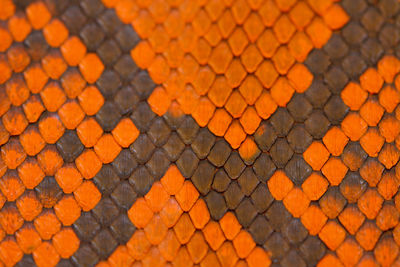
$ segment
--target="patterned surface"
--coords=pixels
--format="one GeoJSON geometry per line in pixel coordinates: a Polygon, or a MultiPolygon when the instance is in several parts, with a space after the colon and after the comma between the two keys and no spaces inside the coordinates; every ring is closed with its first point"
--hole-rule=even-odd
{"type": "Polygon", "coordinates": [[[400,266],[399,186],[400,73],[400,3],[395,0],[128,0],[75,0],[61,1],[0,0],[0,175],[0,262],[6,266],[276,266],[400,266]]]}

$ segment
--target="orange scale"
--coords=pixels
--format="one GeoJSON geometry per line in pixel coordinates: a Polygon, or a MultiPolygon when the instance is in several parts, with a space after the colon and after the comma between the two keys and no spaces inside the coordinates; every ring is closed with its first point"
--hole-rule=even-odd
{"type": "Polygon", "coordinates": [[[150,248],[151,246],[150,242],[148,241],[146,236],[143,230],[139,229],[135,231],[130,239],[127,243],[127,247],[128,251],[133,258],[137,260],[139,260],[143,259],[150,248]]]}
{"type": "Polygon", "coordinates": [[[206,255],[208,251],[208,246],[201,232],[196,232],[186,246],[189,254],[194,263],[197,264],[201,262],[202,260],[206,255]]]}
{"type": "Polygon", "coordinates": [[[34,225],[35,227],[42,239],[47,240],[52,239],[53,235],[60,231],[61,227],[61,224],[57,218],[53,211],[49,210],[45,211],[43,211],[42,214],[37,217],[34,221],[34,225]]]}
{"type": "MultiPolygon", "coordinates": [[[[177,68],[181,65],[185,55],[179,42],[175,40],[172,40],[169,45],[167,49],[163,54],[170,68],[177,68]]],[[[147,61],[152,61],[154,60],[154,53],[149,45],[148,45],[141,48],[143,49],[147,49],[152,51],[145,51],[151,54],[150,55],[146,56],[150,58],[148,60],[145,56],[142,60],[141,55],[135,55],[137,59],[139,62],[143,61],[142,65],[151,65],[151,63],[147,63],[147,61]],[[151,56],[151,60],[150,59],[151,56]]]]}
{"type": "Polygon", "coordinates": [[[166,225],[163,222],[161,218],[158,214],[155,214],[152,218],[144,228],[144,232],[145,232],[147,238],[152,245],[157,245],[161,243],[161,242],[165,237],[167,233],[168,229],[166,225]]]}
{"type": "Polygon", "coordinates": [[[167,111],[171,103],[171,100],[167,93],[165,89],[161,87],[156,87],[153,91],[147,100],[152,110],[159,116],[160,116],[164,115],[167,111]]]}
{"type": "Polygon", "coordinates": [[[4,206],[0,212],[0,224],[5,233],[9,235],[13,235],[17,230],[21,228],[24,223],[24,220],[19,213],[17,209],[14,205],[11,204],[9,205],[4,206]]]}
{"type": "Polygon", "coordinates": [[[25,187],[15,171],[9,171],[4,175],[0,181],[0,189],[3,194],[7,200],[8,201],[14,201],[18,199],[23,193],[25,191],[25,187]]]}
{"type": "Polygon", "coordinates": [[[52,242],[53,245],[56,250],[62,259],[63,258],[67,259],[70,257],[78,250],[80,243],[80,241],[73,230],[70,228],[64,228],[53,237],[52,242]]]}
{"type": "Polygon", "coordinates": [[[33,191],[27,191],[16,201],[16,205],[20,214],[24,219],[26,221],[31,221],[35,219],[42,211],[43,206],[33,191]]]}
{"type": "Polygon", "coordinates": [[[187,85],[186,87],[177,99],[177,101],[179,104],[182,111],[186,114],[190,114],[193,112],[193,108],[197,106],[199,101],[200,97],[196,92],[191,85],[187,85]]]}
{"type": "Polygon", "coordinates": [[[192,223],[188,214],[184,213],[179,219],[178,221],[173,228],[176,236],[178,240],[181,244],[187,244],[190,240],[195,231],[195,228],[192,223]]]}
{"type": "Polygon", "coordinates": [[[0,245],[0,260],[7,266],[13,266],[19,262],[22,258],[24,253],[23,252],[18,245],[14,238],[9,237],[1,242],[0,245]]]}
{"type": "MultiPolygon", "coordinates": [[[[249,41],[245,33],[242,28],[236,28],[233,33],[229,36],[228,41],[228,43],[232,52],[234,56],[240,56],[248,45],[249,41]]],[[[262,53],[266,53],[264,51],[268,51],[268,47],[263,50],[260,46],[261,46],[265,43],[263,43],[260,45],[258,44],[262,53]]]]}
{"type": "Polygon", "coordinates": [[[169,76],[170,71],[170,67],[168,66],[167,62],[164,57],[160,56],[156,56],[149,67],[148,66],[148,71],[150,76],[155,83],[160,84],[166,82],[169,76]]]}
{"type": "Polygon", "coordinates": [[[211,46],[209,45],[207,41],[203,39],[199,39],[195,46],[193,52],[192,50],[192,54],[198,63],[203,65],[207,63],[212,50],[211,46]]]}
{"type": "MultiPolygon", "coordinates": [[[[229,66],[225,74],[228,83],[232,88],[239,87],[247,75],[247,73],[240,61],[239,59],[236,59],[232,61],[232,62],[229,66]]],[[[207,92],[210,87],[211,85],[212,84],[208,85],[207,92]]],[[[201,79],[199,76],[197,79],[201,79]]]]}
{"type": "Polygon", "coordinates": [[[242,159],[246,162],[252,162],[258,157],[261,152],[257,145],[252,138],[248,137],[247,137],[244,142],[240,145],[239,152],[240,155],[242,159]]]}
{"type": "Polygon", "coordinates": [[[25,81],[29,89],[32,93],[39,93],[46,84],[49,78],[42,68],[40,64],[41,63],[33,63],[24,71],[24,75],[25,81]]]}
{"type": "Polygon", "coordinates": [[[128,216],[132,223],[138,228],[144,228],[148,223],[150,221],[154,214],[148,205],[146,201],[142,198],[141,198],[136,200],[136,201],[128,211],[128,216]]]}
{"type": "Polygon", "coordinates": [[[245,140],[246,136],[246,134],[240,124],[238,120],[234,120],[230,125],[224,136],[233,149],[236,149],[240,147],[241,143],[245,140]]]}
{"type": "Polygon", "coordinates": [[[21,72],[30,64],[31,60],[28,53],[27,52],[23,46],[17,45],[15,45],[8,49],[7,54],[8,62],[11,68],[14,72],[21,72]]]}
{"type": "Polygon", "coordinates": [[[357,242],[352,238],[347,238],[341,245],[337,250],[336,253],[341,261],[345,266],[353,266],[358,263],[363,254],[363,250],[357,242]]]}
{"type": "Polygon", "coordinates": [[[51,82],[46,85],[46,86],[40,93],[41,98],[44,105],[48,111],[53,112],[57,111],[66,100],[66,96],[63,89],[60,86],[58,82],[51,82]]]}
{"type": "Polygon", "coordinates": [[[222,38],[221,34],[217,25],[213,24],[212,24],[208,31],[205,35],[204,38],[214,47],[220,42],[222,38]]]}
{"type": "Polygon", "coordinates": [[[238,257],[233,246],[231,242],[227,242],[226,240],[216,252],[218,258],[222,266],[234,266],[238,260],[238,257]]]}
{"type": "Polygon", "coordinates": [[[115,140],[111,134],[104,134],[98,141],[94,147],[94,150],[99,158],[103,163],[111,163],[119,154],[122,149],[119,145],[115,140]]]}
{"type": "Polygon", "coordinates": [[[183,212],[179,204],[175,199],[176,198],[170,198],[166,203],[163,208],[159,213],[160,216],[164,224],[169,228],[173,227],[176,223],[180,217],[183,212]]]}
{"type": "Polygon", "coordinates": [[[26,153],[30,156],[34,156],[40,152],[44,147],[46,143],[45,142],[39,132],[38,128],[35,126],[29,126],[19,137],[20,142],[26,153]]]}
{"type": "Polygon", "coordinates": [[[0,84],[2,84],[8,80],[11,76],[12,72],[10,65],[9,65],[5,55],[0,55],[0,84]]]}
{"type": "Polygon", "coordinates": [[[316,141],[311,144],[303,154],[303,156],[307,163],[310,164],[313,169],[317,171],[321,169],[329,157],[329,152],[321,142],[316,141]]]}
{"type": "Polygon", "coordinates": [[[77,69],[71,69],[67,71],[64,74],[61,79],[62,86],[68,98],[75,98],[79,96],[86,85],[86,82],[81,75],[77,69]]]}
{"type": "Polygon", "coordinates": [[[105,265],[108,266],[133,266],[134,261],[133,257],[129,254],[128,249],[124,246],[118,246],[110,256],[108,259],[109,265],[105,265]]]}
{"type": "Polygon", "coordinates": [[[383,147],[378,156],[379,161],[388,169],[392,168],[398,161],[400,156],[400,152],[399,151],[394,144],[390,144],[386,143],[383,147]]]}
{"type": "Polygon", "coordinates": [[[311,23],[307,26],[306,31],[306,32],[313,44],[315,48],[322,48],[323,44],[324,46],[330,38],[332,34],[332,31],[320,17],[315,17],[311,23]]]}
{"type": "Polygon", "coordinates": [[[87,115],[91,116],[96,114],[104,104],[104,98],[98,89],[94,86],[87,86],[83,91],[78,97],[79,103],[86,114],[87,115]]]}
{"type": "Polygon", "coordinates": [[[338,217],[338,218],[340,222],[346,229],[351,235],[355,235],[358,230],[364,222],[365,221],[365,217],[361,211],[354,205],[348,205],[341,213],[338,217]]]}
{"type": "Polygon", "coordinates": [[[6,143],[9,139],[10,135],[6,129],[5,128],[2,122],[0,120],[0,145],[2,145],[6,143]]]}
{"type": "Polygon", "coordinates": [[[248,38],[250,41],[251,42],[255,42],[263,31],[264,30],[264,26],[259,15],[256,14],[258,13],[252,13],[247,19],[245,23],[244,24],[244,30],[246,31],[248,38]]]}
{"type": "Polygon", "coordinates": [[[61,21],[57,19],[53,19],[44,27],[43,32],[45,38],[48,44],[53,47],[58,47],[62,45],[64,41],[68,38],[69,32],[67,28],[65,26],[61,21]]]}
{"type": "Polygon", "coordinates": [[[250,135],[254,133],[257,129],[261,121],[261,119],[258,115],[256,109],[255,110],[252,106],[248,106],[247,108],[240,118],[240,122],[245,132],[250,135]]]}
{"type": "Polygon", "coordinates": [[[301,216],[307,209],[310,203],[310,199],[308,197],[300,188],[295,187],[287,194],[283,200],[283,202],[288,211],[295,217],[297,218],[301,216]]]}
{"type": "Polygon", "coordinates": [[[182,32],[184,28],[185,25],[180,12],[176,10],[171,10],[168,15],[164,23],[166,30],[168,34],[171,38],[175,38],[179,36],[182,32]]]}
{"type": "Polygon", "coordinates": [[[74,36],[72,36],[65,41],[60,48],[62,54],[66,62],[71,66],[77,66],[81,61],[85,55],[87,51],[86,47],[78,37],[74,36]]]}
{"type": "Polygon", "coordinates": [[[278,106],[275,102],[270,93],[264,91],[258,99],[255,104],[255,107],[259,116],[264,119],[267,119],[274,113],[278,106]]]}
{"type": "Polygon", "coordinates": [[[55,175],[55,178],[59,186],[63,189],[64,193],[68,194],[73,192],[74,191],[79,187],[82,182],[82,176],[79,171],[75,168],[74,164],[67,164],[62,167],[62,168],[58,169],[55,175]]]}
{"type": "Polygon", "coordinates": [[[74,195],[75,199],[83,211],[88,211],[94,208],[100,200],[101,198],[101,194],[100,192],[94,184],[93,182],[89,181],[85,181],[74,191],[74,195]]]}
{"type": "Polygon", "coordinates": [[[49,242],[43,242],[33,253],[33,258],[35,262],[38,266],[56,266],[60,259],[60,257],[53,245],[49,242]]]}
{"type": "Polygon", "coordinates": [[[217,74],[224,74],[227,69],[233,57],[228,46],[225,42],[221,42],[218,46],[214,48],[209,59],[208,63],[213,69],[217,74]]]}
{"type": "Polygon", "coordinates": [[[123,0],[115,2],[115,5],[113,4],[117,13],[118,17],[120,18],[122,22],[127,24],[132,22],[133,19],[137,16],[138,8],[138,7],[135,2],[134,2],[127,0],[123,0]]]}
{"type": "Polygon", "coordinates": [[[286,46],[281,46],[272,57],[272,61],[273,61],[275,67],[279,74],[283,75],[287,74],[289,70],[293,65],[295,63],[295,59],[291,54],[289,50],[286,46]]]}
{"type": "Polygon", "coordinates": [[[351,139],[349,140],[355,141],[359,140],[364,134],[366,131],[368,127],[368,125],[358,113],[349,113],[344,119],[341,124],[341,128],[346,135],[351,139]]]}
{"type": "Polygon", "coordinates": [[[309,87],[311,84],[313,80],[313,76],[311,72],[302,64],[295,64],[290,70],[287,75],[289,80],[293,86],[296,91],[296,92],[301,93],[305,92],[309,87]]]}
{"type": "Polygon", "coordinates": [[[298,30],[304,30],[304,29],[311,21],[314,15],[314,13],[312,9],[304,2],[298,2],[289,12],[289,16],[298,30]]]}
{"type": "Polygon", "coordinates": [[[116,127],[112,130],[112,134],[114,138],[120,146],[126,148],[130,145],[135,141],[139,134],[139,131],[130,119],[126,118],[120,121],[116,127]]]}
{"type": "Polygon", "coordinates": [[[382,77],[378,72],[378,71],[372,68],[368,68],[360,77],[360,83],[362,88],[372,94],[375,94],[379,92],[384,82],[383,78],[382,77]]]}
{"type": "Polygon", "coordinates": [[[48,176],[54,176],[57,171],[62,166],[64,162],[62,158],[59,154],[55,146],[47,146],[37,155],[37,159],[40,166],[44,173],[48,176]]]}
{"type": "Polygon", "coordinates": [[[7,29],[6,27],[0,27],[0,37],[2,41],[2,42],[0,45],[0,52],[4,53],[11,45],[13,42],[13,38],[11,34],[7,29]]]}
{"type": "Polygon", "coordinates": [[[263,57],[258,49],[256,45],[250,44],[241,55],[240,57],[243,65],[249,73],[252,73],[256,71],[258,66],[262,62],[263,58],[263,57]]]}
{"type": "Polygon", "coordinates": [[[309,232],[310,235],[317,235],[325,224],[328,219],[328,218],[321,210],[317,205],[310,205],[302,215],[301,217],[301,221],[304,226],[309,232]]]}
{"type": "Polygon", "coordinates": [[[33,253],[36,249],[42,242],[42,240],[40,236],[32,224],[25,224],[20,230],[16,232],[15,236],[19,247],[25,254],[29,254],[33,253]]]}
{"type": "Polygon", "coordinates": [[[199,63],[191,56],[190,55],[186,55],[183,59],[182,64],[179,66],[178,71],[183,81],[190,83],[195,79],[200,67],[199,68],[199,63]]]}
{"type": "Polygon", "coordinates": [[[386,200],[390,200],[394,197],[398,190],[399,184],[399,183],[396,176],[394,172],[384,172],[382,176],[377,187],[378,189],[379,194],[386,200]]]}
{"type": "Polygon", "coordinates": [[[270,93],[271,96],[274,101],[278,106],[285,107],[290,100],[295,91],[293,87],[290,84],[286,77],[279,77],[278,79],[272,87],[270,93]]]}
{"type": "Polygon", "coordinates": [[[84,118],[85,114],[76,100],[72,100],[67,102],[58,110],[58,114],[64,126],[68,129],[72,130],[76,128],[81,122],[84,118]]]}
{"type": "Polygon", "coordinates": [[[14,169],[16,168],[23,163],[26,157],[26,154],[23,148],[20,143],[17,139],[14,138],[9,140],[6,144],[1,147],[1,156],[4,163],[9,169],[14,169]]]}
{"type": "Polygon", "coordinates": [[[2,120],[3,124],[5,128],[9,133],[11,135],[19,135],[25,130],[28,125],[28,122],[23,112],[22,108],[18,107],[13,107],[10,109],[3,115],[2,120]]]}
{"type": "Polygon", "coordinates": [[[29,98],[30,94],[29,90],[22,77],[22,75],[17,75],[19,76],[15,76],[10,80],[6,83],[6,92],[11,103],[15,106],[19,106],[21,105],[29,98]]]}
{"type": "Polygon", "coordinates": [[[356,234],[355,237],[357,241],[361,246],[363,249],[368,250],[373,250],[382,232],[381,231],[376,225],[374,222],[368,222],[367,220],[367,222],[363,224],[356,234]]]}
{"type": "Polygon", "coordinates": [[[320,239],[324,242],[327,247],[332,250],[336,250],[344,240],[346,235],[345,231],[337,222],[333,221],[329,221],[329,222],[325,224],[325,225],[318,234],[320,239]]]}
{"type": "Polygon", "coordinates": [[[189,215],[192,221],[194,226],[198,229],[203,229],[210,219],[210,215],[206,204],[204,200],[200,199],[198,199],[189,212],[189,215]]]}
{"type": "Polygon", "coordinates": [[[323,18],[325,22],[330,29],[335,30],[342,28],[349,20],[349,16],[343,8],[338,4],[334,4],[323,14],[323,18]]]}
{"type": "Polygon", "coordinates": [[[290,52],[295,59],[299,62],[304,62],[306,59],[309,53],[313,48],[314,47],[311,40],[310,39],[304,32],[296,32],[290,41],[289,40],[288,47],[290,52]]]}
{"type": "Polygon", "coordinates": [[[233,245],[239,258],[246,258],[250,253],[256,245],[252,237],[247,231],[243,230],[241,230],[241,232],[237,235],[233,241],[233,245]]]}
{"type": "Polygon", "coordinates": [[[79,171],[82,175],[84,178],[89,179],[93,178],[100,170],[102,166],[102,162],[99,159],[94,151],[89,149],[82,152],[75,161],[75,163],[79,171]]]}
{"type": "Polygon", "coordinates": [[[378,66],[377,66],[379,74],[382,76],[387,83],[392,83],[396,74],[400,72],[400,62],[396,57],[392,56],[388,55],[390,56],[385,56],[378,62],[378,66]]]}
{"type": "Polygon", "coordinates": [[[39,129],[40,133],[45,141],[49,144],[53,144],[57,142],[59,138],[61,138],[65,131],[65,128],[57,115],[58,114],[51,114],[51,113],[39,120],[39,129]]]}
{"type": "Polygon", "coordinates": [[[209,222],[202,230],[204,236],[207,242],[211,249],[215,251],[216,250],[220,247],[225,240],[225,237],[223,232],[220,226],[217,222],[213,221],[209,221],[209,222]]]}
{"type": "Polygon", "coordinates": [[[249,267],[254,267],[258,266],[259,263],[263,263],[267,266],[271,264],[271,260],[267,252],[261,248],[257,247],[254,249],[253,249],[249,256],[246,259],[246,261],[249,267]]]}
{"type": "Polygon", "coordinates": [[[160,180],[164,188],[167,192],[168,194],[173,195],[177,194],[180,190],[183,185],[185,179],[180,172],[176,165],[172,164],[168,169],[164,175],[160,180]]]}
{"type": "Polygon", "coordinates": [[[37,30],[42,28],[49,22],[51,18],[51,14],[44,3],[42,2],[34,2],[29,5],[26,9],[26,13],[29,20],[33,28],[37,30]]]}
{"type": "Polygon", "coordinates": [[[367,100],[361,108],[360,110],[360,114],[362,118],[366,121],[369,126],[377,126],[377,125],[381,119],[384,113],[384,108],[382,108],[376,100],[367,100]]]}
{"type": "Polygon", "coordinates": [[[89,53],[84,56],[84,57],[79,64],[79,69],[82,74],[84,79],[89,83],[95,83],[97,80],[101,75],[104,69],[104,66],[102,62],[99,58],[95,53],[89,53]]]}
{"type": "Polygon", "coordinates": [[[379,128],[380,134],[384,137],[386,142],[389,143],[393,142],[396,139],[400,132],[400,122],[393,116],[387,115],[389,116],[386,116],[381,120],[379,124],[379,128]]]}
{"type": "Polygon", "coordinates": [[[163,257],[168,261],[173,261],[177,254],[180,247],[180,244],[175,235],[173,231],[174,230],[169,229],[163,241],[158,245],[158,248],[163,257]]]}
{"type": "Polygon", "coordinates": [[[215,107],[213,103],[206,97],[201,97],[198,104],[192,113],[193,118],[194,118],[199,125],[201,127],[205,127],[213,116],[215,109],[215,107]]]}
{"type": "MultiPolygon", "coordinates": [[[[199,71],[196,78],[192,83],[194,88],[199,95],[205,95],[210,89],[216,77],[215,73],[207,66],[208,67],[200,67],[199,71]]],[[[227,81],[229,84],[229,79],[227,76],[227,81]]],[[[233,62],[231,66],[234,64],[233,62]]]]}
{"type": "Polygon", "coordinates": [[[296,30],[295,26],[293,24],[287,15],[283,15],[279,17],[279,18],[275,23],[272,29],[273,29],[274,32],[276,37],[281,44],[287,43],[290,39],[296,30]]]}
{"type": "Polygon", "coordinates": [[[260,95],[263,89],[263,88],[260,82],[255,76],[249,75],[248,75],[240,86],[239,90],[241,94],[249,105],[253,105],[256,101],[260,95]]]}
{"type": "Polygon", "coordinates": [[[223,107],[232,91],[232,88],[229,86],[225,77],[217,77],[214,81],[209,91],[208,92],[208,96],[210,100],[214,103],[216,107],[223,107]]]}
{"type": "Polygon", "coordinates": [[[27,158],[18,168],[18,173],[19,177],[27,189],[34,189],[42,180],[45,176],[45,174],[43,171],[35,158],[27,158]]]}
{"type": "Polygon", "coordinates": [[[398,91],[391,86],[386,86],[380,91],[379,96],[379,102],[381,106],[385,108],[386,112],[391,113],[392,113],[397,106],[400,102],[400,95],[398,91]]]}
{"type": "Polygon", "coordinates": [[[314,201],[319,200],[319,199],[326,191],[329,185],[328,181],[325,179],[320,175],[316,173],[312,173],[303,183],[301,187],[303,191],[309,199],[314,201]]]}
{"type": "Polygon", "coordinates": [[[379,241],[375,247],[374,252],[375,259],[376,259],[378,263],[382,266],[391,266],[394,261],[398,255],[399,253],[399,248],[395,242],[394,241],[392,237],[386,236],[388,237],[383,238],[379,241]]]}
{"type": "Polygon", "coordinates": [[[81,209],[79,205],[77,203],[73,196],[69,195],[70,196],[65,196],[54,206],[54,210],[58,219],[59,219],[64,226],[69,226],[73,224],[81,215],[81,209]]]}
{"type": "Polygon", "coordinates": [[[41,61],[43,69],[49,77],[57,81],[66,70],[67,69],[67,65],[62,56],[60,52],[55,50],[51,50],[47,55],[43,57],[41,61]]]}

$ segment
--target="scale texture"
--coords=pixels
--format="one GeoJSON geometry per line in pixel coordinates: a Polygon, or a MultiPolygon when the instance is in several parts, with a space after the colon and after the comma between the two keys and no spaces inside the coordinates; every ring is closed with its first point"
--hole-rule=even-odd
{"type": "Polygon", "coordinates": [[[0,0],[0,266],[90,266],[107,267],[144,266],[239,266],[260,267],[400,266],[400,50],[400,2],[396,0],[54,0],[0,0]]]}

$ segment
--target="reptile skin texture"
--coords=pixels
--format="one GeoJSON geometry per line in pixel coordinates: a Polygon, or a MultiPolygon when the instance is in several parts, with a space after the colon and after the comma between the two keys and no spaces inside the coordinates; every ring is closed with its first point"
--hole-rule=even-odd
{"type": "Polygon", "coordinates": [[[299,267],[400,266],[400,4],[396,0],[0,0],[0,266],[79,267],[177,266],[224,267],[299,267]]]}

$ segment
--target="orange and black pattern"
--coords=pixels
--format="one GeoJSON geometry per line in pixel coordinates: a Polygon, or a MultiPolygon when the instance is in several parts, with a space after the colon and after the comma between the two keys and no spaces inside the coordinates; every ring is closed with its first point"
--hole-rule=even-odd
{"type": "Polygon", "coordinates": [[[0,0],[0,266],[97,266],[101,267],[150,266],[250,266],[298,267],[363,266],[400,266],[400,72],[400,1],[394,0],[0,0]]]}

